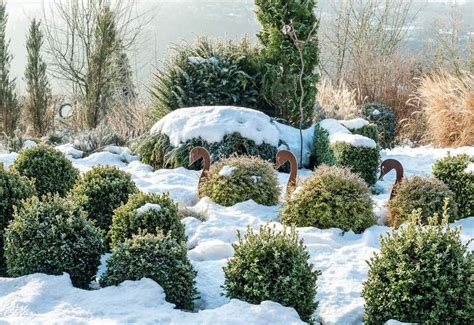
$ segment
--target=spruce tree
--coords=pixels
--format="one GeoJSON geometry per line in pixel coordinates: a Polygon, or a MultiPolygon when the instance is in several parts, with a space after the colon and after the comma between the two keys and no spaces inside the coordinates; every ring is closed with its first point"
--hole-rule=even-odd
{"type": "Polygon", "coordinates": [[[41,56],[41,49],[43,45],[43,34],[41,30],[41,22],[33,19],[30,26],[26,44],[27,50],[27,66],[25,72],[25,76],[27,96],[25,104],[25,110],[33,127],[35,136],[42,136],[47,132],[48,126],[48,107],[51,101],[51,91],[49,82],[46,73],[46,65],[41,56]]]}
{"type": "Polygon", "coordinates": [[[1,130],[3,132],[8,136],[13,136],[18,120],[20,111],[15,91],[15,79],[10,79],[10,66],[12,58],[8,48],[9,46],[9,40],[6,39],[6,26],[8,18],[8,15],[6,11],[6,3],[2,0],[0,0],[0,108],[1,130]]]}
{"type": "Polygon", "coordinates": [[[262,26],[262,31],[257,35],[264,47],[262,53],[266,66],[266,71],[263,80],[265,97],[276,110],[273,115],[287,120],[294,125],[299,125],[301,117],[300,108],[300,100],[303,96],[302,108],[304,124],[308,124],[313,119],[316,90],[316,84],[320,78],[316,70],[319,63],[319,53],[317,33],[318,20],[314,12],[315,0],[255,0],[257,17],[262,26]],[[300,78],[301,71],[302,73],[303,92],[301,91],[300,78]],[[303,55],[303,65],[300,56],[300,50],[303,55]]]}

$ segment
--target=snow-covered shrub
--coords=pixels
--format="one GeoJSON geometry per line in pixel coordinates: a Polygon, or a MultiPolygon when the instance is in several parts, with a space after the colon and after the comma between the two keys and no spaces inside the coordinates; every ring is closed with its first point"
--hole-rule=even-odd
{"type": "Polygon", "coordinates": [[[364,118],[368,119],[369,122],[377,125],[378,129],[380,144],[383,148],[392,148],[394,145],[396,134],[396,117],[392,109],[385,105],[378,103],[366,103],[361,108],[361,113],[364,118]]]}
{"type": "Polygon", "coordinates": [[[375,220],[372,210],[372,203],[369,189],[363,180],[347,168],[322,165],[315,173],[311,174],[297,190],[287,198],[287,201],[280,214],[280,219],[283,224],[291,225],[295,225],[299,227],[315,227],[323,229],[335,227],[342,229],[346,231],[352,230],[357,233],[363,232],[367,228],[374,224],[375,220]]]}
{"type": "Polygon", "coordinates": [[[378,126],[375,124],[368,124],[358,128],[352,129],[348,129],[354,134],[358,134],[369,138],[373,140],[377,143],[379,143],[380,139],[379,141],[378,126]]]}
{"type": "Polygon", "coordinates": [[[460,218],[466,217],[474,215],[474,172],[466,170],[470,164],[474,164],[474,158],[464,154],[461,155],[453,156],[450,155],[436,162],[433,167],[433,175],[440,180],[444,182],[455,195],[455,199],[458,205],[460,218]]]}
{"type": "Polygon", "coordinates": [[[36,193],[34,185],[34,182],[25,177],[23,177],[14,172],[9,172],[4,169],[3,164],[0,163],[0,276],[5,273],[5,263],[3,255],[3,234],[5,229],[13,216],[13,208],[20,205],[22,200],[32,197],[36,193]]]}
{"type": "Polygon", "coordinates": [[[317,280],[320,272],[313,269],[313,265],[308,262],[310,257],[302,240],[298,238],[298,234],[293,227],[290,231],[286,228],[281,232],[277,232],[269,226],[261,226],[259,232],[255,233],[250,226],[244,238],[238,231],[238,243],[233,244],[235,254],[224,268],[225,279],[224,286],[226,296],[233,299],[239,299],[254,304],[258,304],[266,300],[277,302],[283,305],[295,308],[302,320],[310,321],[318,303],[314,300],[317,289],[317,280]]]}
{"type": "Polygon", "coordinates": [[[422,226],[421,215],[418,211],[413,214],[407,226],[382,237],[380,253],[376,253],[368,262],[369,267],[368,280],[364,283],[363,294],[365,301],[365,324],[381,324],[391,319],[409,323],[438,324],[468,324],[472,321],[474,314],[473,294],[474,290],[474,264],[473,255],[468,246],[463,244],[460,237],[460,228],[453,230],[446,224],[440,225],[435,221],[440,217],[430,218],[430,226],[422,226]]]}
{"type": "Polygon", "coordinates": [[[135,184],[131,179],[130,174],[120,170],[116,167],[112,166],[96,166],[79,177],[71,192],[71,197],[83,210],[87,212],[90,219],[96,221],[97,226],[107,232],[111,226],[114,210],[127,202],[130,195],[136,193],[138,190],[135,184]]]}
{"type": "MultiPolygon", "coordinates": [[[[144,137],[134,151],[139,155],[142,162],[150,165],[156,169],[165,168],[169,168],[188,167],[189,161],[189,153],[193,147],[200,146],[206,148],[210,153],[212,162],[234,155],[247,155],[256,156],[266,160],[274,160],[277,151],[276,147],[266,143],[256,145],[254,141],[243,137],[238,133],[229,134],[224,136],[221,142],[208,143],[200,137],[191,139],[175,147],[171,145],[169,137],[164,134],[159,133],[144,137]]],[[[200,165],[196,164],[191,167],[194,169],[201,169],[200,165]]]]}
{"type": "Polygon", "coordinates": [[[443,182],[433,177],[428,178],[415,176],[413,177],[404,179],[397,185],[395,197],[389,201],[388,206],[389,211],[388,218],[388,224],[393,227],[397,227],[404,223],[415,209],[421,209],[422,222],[426,222],[427,218],[431,216],[435,213],[442,214],[445,199],[449,199],[449,220],[452,221],[456,219],[458,210],[454,194],[443,182]]]}
{"type": "Polygon", "coordinates": [[[193,301],[196,297],[197,293],[195,286],[195,278],[197,273],[193,268],[187,256],[187,249],[184,243],[178,241],[170,235],[165,235],[158,233],[157,235],[147,234],[142,234],[136,235],[122,243],[118,244],[112,251],[112,255],[107,262],[107,270],[100,280],[101,286],[117,285],[126,280],[138,280],[146,277],[151,279],[158,283],[165,291],[167,301],[176,304],[177,308],[193,310],[193,301]]]}
{"type": "Polygon", "coordinates": [[[352,134],[348,127],[359,130],[364,127],[370,127],[365,129],[369,133],[374,131],[373,127],[366,121],[360,118],[355,120],[345,121],[339,121],[332,119],[327,119],[320,122],[315,127],[313,146],[312,159],[316,166],[321,164],[334,165],[350,168],[354,173],[360,175],[370,186],[376,182],[379,168],[380,158],[380,150],[374,139],[358,134],[352,134]]]}
{"type": "Polygon", "coordinates": [[[215,202],[224,206],[231,206],[237,203],[252,199],[259,204],[268,205],[277,205],[280,192],[278,177],[276,172],[270,163],[255,157],[243,156],[223,159],[212,165],[208,176],[201,181],[199,189],[199,193],[200,197],[208,196],[215,202]]]}
{"type": "Polygon", "coordinates": [[[177,205],[173,201],[167,193],[160,195],[152,193],[148,194],[140,193],[131,196],[127,203],[115,210],[112,223],[110,230],[111,246],[114,247],[128,239],[132,238],[133,235],[138,234],[141,230],[145,230],[149,233],[163,232],[165,235],[169,234],[179,242],[186,241],[184,226],[180,221],[180,217],[177,205]]]}
{"type": "Polygon", "coordinates": [[[108,146],[123,146],[126,144],[126,140],[123,137],[113,130],[111,126],[105,123],[101,123],[95,129],[73,135],[70,140],[72,142],[75,149],[85,152],[86,154],[90,154],[96,151],[98,151],[108,146]]]}
{"type": "Polygon", "coordinates": [[[100,261],[100,257],[103,251],[103,241],[100,230],[93,225],[87,218],[85,213],[70,200],[49,194],[41,201],[36,197],[29,199],[15,212],[13,220],[5,232],[5,253],[8,274],[12,276],[20,276],[35,273],[42,273],[59,275],[65,272],[69,273],[74,287],[87,288],[97,271],[100,261]]]}
{"type": "Polygon", "coordinates": [[[64,196],[73,186],[79,174],[78,170],[74,168],[71,162],[59,151],[50,146],[41,144],[34,147],[28,148],[21,150],[12,166],[19,174],[35,180],[35,185],[38,195],[43,195],[48,193],[57,194],[64,196]]]}
{"type": "Polygon", "coordinates": [[[166,64],[164,68],[155,75],[155,80],[151,88],[151,92],[154,103],[152,114],[156,120],[169,112],[178,108],[209,105],[232,105],[269,110],[267,105],[260,93],[260,86],[256,79],[261,73],[262,67],[259,63],[260,59],[258,52],[247,40],[237,43],[230,42],[226,43],[213,42],[205,38],[200,38],[195,45],[185,45],[177,47],[175,57],[166,64]]]}
{"type": "Polygon", "coordinates": [[[375,184],[380,164],[380,153],[378,147],[374,148],[362,146],[353,146],[344,142],[337,142],[331,146],[338,165],[350,168],[352,172],[356,173],[364,179],[366,183],[370,185],[375,184]]]}

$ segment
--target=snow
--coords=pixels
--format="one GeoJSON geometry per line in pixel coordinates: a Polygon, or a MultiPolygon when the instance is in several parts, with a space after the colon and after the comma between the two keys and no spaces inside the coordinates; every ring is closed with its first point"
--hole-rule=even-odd
{"type": "Polygon", "coordinates": [[[161,211],[161,206],[158,204],[146,203],[146,204],[142,206],[136,210],[137,215],[140,216],[150,211],[158,212],[161,211]]]}
{"type": "Polygon", "coordinates": [[[464,172],[469,173],[474,173],[474,163],[469,163],[467,167],[465,168],[464,172]]]}
{"type": "Polygon", "coordinates": [[[0,163],[3,163],[4,168],[6,169],[10,167],[16,159],[18,155],[19,154],[12,152],[14,153],[0,154],[0,163]]]}
{"type": "Polygon", "coordinates": [[[341,120],[340,123],[348,129],[350,130],[354,130],[359,129],[367,125],[369,125],[369,122],[366,120],[362,118],[353,118],[355,119],[347,120],[341,120]]]}
{"type": "Polygon", "coordinates": [[[151,134],[160,133],[166,134],[170,139],[170,144],[176,147],[188,140],[200,137],[209,143],[221,142],[226,134],[239,133],[245,138],[253,140],[258,145],[265,143],[278,147],[279,138],[279,134],[278,130],[270,117],[261,112],[246,108],[227,106],[203,106],[178,109],[168,114],[155,124],[150,131],[151,134]]]}
{"type": "MultiPolygon", "coordinates": [[[[279,148],[279,150],[289,150],[298,158],[301,154],[301,144],[300,133],[299,129],[283,124],[276,122],[274,123],[279,131],[280,135],[280,140],[284,143],[279,148]]],[[[309,161],[312,150],[312,146],[314,135],[314,126],[311,126],[310,128],[302,130],[303,138],[303,165],[306,166],[309,164],[309,161]]]]}
{"type": "MultiPolygon", "coordinates": [[[[353,134],[342,124],[348,121],[341,121],[333,119],[326,119],[320,122],[320,126],[328,132],[329,136],[329,140],[332,145],[338,142],[342,142],[347,143],[355,147],[361,147],[376,148],[377,146],[375,141],[367,137],[357,134],[353,134]]],[[[349,125],[358,125],[363,122],[350,122],[349,125]]]]}
{"type": "Polygon", "coordinates": [[[221,170],[220,170],[218,174],[225,177],[229,178],[231,177],[233,173],[236,168],[226,165],[224,166],[223,166],[221,170]]]}
{"type": "MultiPolygon", "coordinates": [[[[284,324],[299,323],[294,310],[267,301],[259,305],[252,305],[236,300],[230,300],[223,295],[224,274],[222,269],[234,252],[231,244],[237,241],[236,230],[246,233],[247,225],[257,230],[260,225],[272,223],[280,230],[283,226],[279,223],[278,212],[281,206],[262,206],[253,201],[242,202],[230,207],[223,207],[206,198],[199,199],[197,192],[200,171],[193,171],[182,168],[153,171],[152,167],[135,160],[129,163],[123,162],[120,153],[98,152],[83,159],[68,158],[83,172],[96,164],[112,164],[129,173],[141,191],[159,193],[169,192],[172,199],[203,218],[187,217],[182,220],[187,235],[188,257],[198,273],[196,281],[200,297],[196,302],[199,313],[188,313],[172,309],[172,305],[165,303],[162,288],[149,279],[125,282],[120,286],[88,291],[72,288],[68,276],[49,276],[38,274],[12,279],[0,278],[0,322],[23,323],[153,323],[198,324],[204,323],[235,324],[248,323],[255,324],[284,324]]],[[[323,273],[319,278],[316,298],[320,304],[313,317],[325,324],[362,324],[364,302],[361,296],[363,282],[367,279],[368,266],[365,261],[380,249],[380,236],[392,230],[382,225],[387,211],[385,207],[396,175],[392,171],[376,184],[381,194],[372,196],[374,203],[374,211],[379,218],[378,223],[361,234],[345,233],[338,229],[297,228],[307,247],[311,263],[323,273]]],[[[426,146],[417,148],[401,147],[381,151],[382,159],[395,158],[403,164],[406,176],[419,175],[431,175],[431,168],[435,161],[449,155],[465,154],[474,155],[474,147],[468,147],[444,149],[426,146]]],[[[461,239],[467,243],[474,235],[474,216],[456,222],[451,226],[462,226],[461,239]]],[[[0,161],[9,165],[16,158],[16,154],[0,154],[0,161]]],[[[283,191],[288,179],[288,174],[278,173],[283,191]]],[[[105,260],[109,257],[104,254],[98,274],[105,272],[105,260]]],[[[312,172],[303,169],[297,172],[302,180],[312,172]]],[[[329,122],[335,129],[339,128],[335,122],[329,122]]],[[[468,247],[474,250],[474,241],[468,247]]]]}
{"type": "Polygon", "coordinates": [[[31,148],[36,146],[38,144],[35,141],[31,140],[26,140],[25,142],[24,140],[23,147],[24,148],[31,148]]]}
{"type": "Polygon", "coordinates": [[[74,159],[78,159],[83,157],[84,154],[83,151],[82,151],[75,149],[73,144],[69,143],[67,144],[65,144],[57,146],[56,149],[62,152],[64,155],[69,156],[74,159]]]}

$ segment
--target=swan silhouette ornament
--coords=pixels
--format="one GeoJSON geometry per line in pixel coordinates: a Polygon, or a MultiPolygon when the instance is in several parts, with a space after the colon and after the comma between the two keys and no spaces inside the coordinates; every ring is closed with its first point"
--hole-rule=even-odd
{"type": "Polygon", "coordinates": [[[401,182],[404,176],[404,170],[402,165],[398,160],[392,159],[385,159],[381,164],[380,172],[380,176],[379,180],[383,178],[386,174],[393,170],[397,171],[396,172],[396,179],[395,183],[392,188],[390,195],[390,200],[391,198],[392,200],[396,193],[398,184],[401,182]]]}
{"type": "Polygon", "coordinates": [[[190,151],[189,158],[189,165],[187,166],[190,166],[201,159],[203,160],[203,169],[200,176],[199,183],[200,184],[204,178],[208,177],[211,164],[211,159],[208,150],[203,147],[195,147],[190,151]]]}
{"type": "Polygon", "coordinates": [[[276,167],[277,169],[281,167],[283,165],[288,162],[290,163],[290,172],[288,181],[287,186],[287,195],[290,195],[296,187],[296,182],[298,165],[297,160],[295,156],[291,151],[286,150],[282,150],[278,152],[277,151],[276,160],[276,167]]]}

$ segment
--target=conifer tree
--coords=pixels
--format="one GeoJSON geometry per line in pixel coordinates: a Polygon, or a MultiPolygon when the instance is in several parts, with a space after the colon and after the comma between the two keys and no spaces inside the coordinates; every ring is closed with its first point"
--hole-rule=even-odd
{"type": "Polygon", "coordinates": [[[43,34],[41,30],[41,22],[33,19],[30,26],[26,44],[27,50],[27,66],[25,72],[25,76],[27,96],[25,103],[25,110],[33,127],[35,136],[42,136],[47,132],[48,126],[48,110],[51,100],[51,91],[49,82],[46,73],[47,66],[41,56],[41,49],[43,45],[43,34]]]}
{"type": "Polygon", "coordinates": [[[6,37],[6,26],[8,18],[8,15],[6,11],[6,3],[2,0],[0,0],[0,109],[1,131],[8,136],[13,136],[18,120],[20,111],[15,91],[15,79],[10,78],[10,66],[12,58],[11,54],[9,52],[9,41],[6,37]]]}

